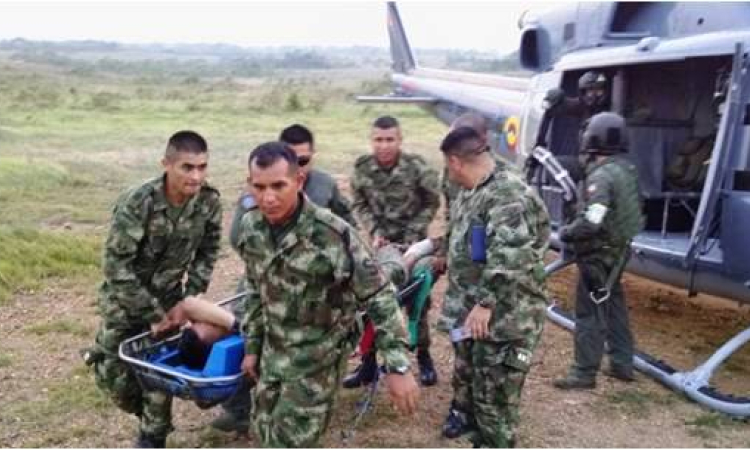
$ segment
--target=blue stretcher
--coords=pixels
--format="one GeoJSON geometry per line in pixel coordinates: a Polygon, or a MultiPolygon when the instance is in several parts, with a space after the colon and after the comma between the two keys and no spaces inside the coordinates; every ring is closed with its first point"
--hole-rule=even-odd
{"type": "MultiPolygon", "coordinates": [[[[239,334],[232,334],[214,343],[203,370],[193,370],[184,365],[177,346],[181,333],[169,337],[161,341],[154,342],[149,331],[122,341],[119,350],[119,357],[131,367],[144,390],[157,390],[169,393],[182,399],[194,401],[199,407],[207,408],[226,401],[236,393],[242,382],[241,363],[244,357],[244,340],[239,334]]],[[[217,303],[221,306],[229,307],[245,294],[241,293],[217,303]]]]}

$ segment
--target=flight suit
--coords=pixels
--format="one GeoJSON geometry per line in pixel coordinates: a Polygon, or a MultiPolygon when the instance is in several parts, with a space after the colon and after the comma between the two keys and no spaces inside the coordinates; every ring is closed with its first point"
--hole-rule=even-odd
{"type": "Polygon", "coordinates": [[[574,253],[578,261],[579,275],[576,298],[575,362],[571,370],[571,375],[582,380],[594,380],[601,362],[605,340],[609,345],[612,368],[622,374],[632,374],[633,340],[628,321],[628,313],[620,280],[629,252],[630,241],[643,227],[644,219],[642,214],[636,167],[621,155],[607,157],[586,167],[586,178],[582,208],[572,223],[560,229],[560,238],[574,253]],[[600,299],[609,294],[608,298],[597,304],[592,298],[600,299]]]}
{"type": "Polygon", "coordinates": [[[172,207],[165,198],[165,177],[159,177],[124,193],[115,205],[109,234],[105,246],[103,262],[104,280],[99,291],[98,306],[101,322],[96,338],[94,365],[96,384],[111,395],[117,407],[140,417],[140,433],[161,440],[171,431],[171,396],[162,392],[142,390],[133,372],[118,356],[118,347],[123,340],[150,329],[150,325],[162,319],[167,311],[184,298],[206,292],[220,246],[222,210],[218,191],[207,184],[181,208],[172,207]]]}

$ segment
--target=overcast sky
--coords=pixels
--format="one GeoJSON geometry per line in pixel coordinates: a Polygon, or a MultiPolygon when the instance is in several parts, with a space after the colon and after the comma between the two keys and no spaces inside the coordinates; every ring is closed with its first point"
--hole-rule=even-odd
{"type": "MultiPolygon", "coordinates": [[[[12,2],[0,1],[0,39],[22,38],[40,40],[94,39],[136,43],[160,42],[165,43],[220,42],[251,46],[287,45],[300,46],[351,45],[388,46],[385,24],[385,2],[364,1],[316,2],[255,1],[239,2],[67,2],[12,2]]],[[[496,51],[505,54],[517,48],[519,37],[518,18],[525,9],[549,7],[549,2],[399,2],[402,19],[413,46],[423,48],[458,48],[496,51]]]]}

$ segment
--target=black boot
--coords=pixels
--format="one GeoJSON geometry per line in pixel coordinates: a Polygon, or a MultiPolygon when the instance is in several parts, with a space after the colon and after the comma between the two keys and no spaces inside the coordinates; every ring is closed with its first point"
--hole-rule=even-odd
{"type": "Polygon", "coordinates": [[[375,378],[377,371],[377,361],[375,353],[369,353],[362,356],[361,364],[350,374],[343,379],[343,387],[347,389],[356,388],[371,383],[375,378]]]}
{"type": "Polygon", "coordinates": [[[457,438],[475,429],[473,421],[469,416],[452,405],[447,416],[442,430],[443,436],[450,439],[457,438]]]}
{"type": "Polygon", "coordinates": [[[420,375],[420,383],[424,386],[431,386],[437,384],[437,374],[429,351],[418,351],[417,355],[417,359],[420,375]]]}
{"type": "Polygon", "coordinates": [[[166,448],[166,436],[159,437],[150,435],[140,432],[137,440],[134,446],[136,448],[166,448]]]}

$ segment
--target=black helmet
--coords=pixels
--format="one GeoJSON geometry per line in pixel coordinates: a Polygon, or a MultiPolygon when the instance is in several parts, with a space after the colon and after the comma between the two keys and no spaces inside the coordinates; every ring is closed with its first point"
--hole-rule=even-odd
{"type": "Polygon", "coordinates": [[[598,106],[602,106],[606,103],[607,93],[607,78],[603,73],[596,71],[588,71],[581,76],[578,81],[579,94],[584,103],[591,107],[598,106]]]}
{"type": "Polygon", "coordinates": [[[581,151],[585,153],[614,154],[627,151],[628,143],[625,121],[619,114],[608,112],[602,112],[591,117],[586,125],[581,138],[581,151]]]}

